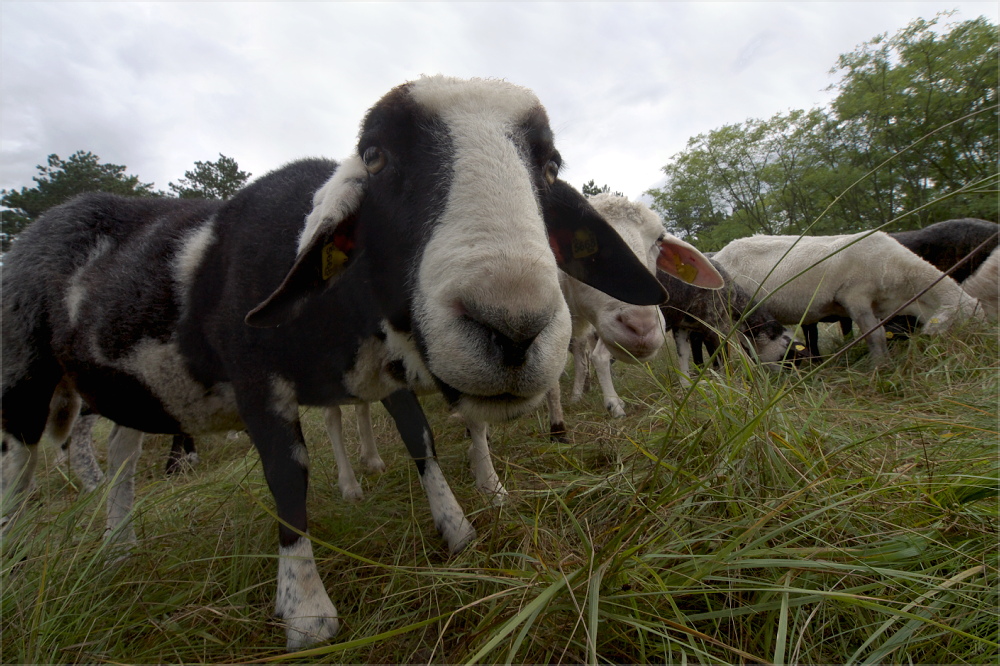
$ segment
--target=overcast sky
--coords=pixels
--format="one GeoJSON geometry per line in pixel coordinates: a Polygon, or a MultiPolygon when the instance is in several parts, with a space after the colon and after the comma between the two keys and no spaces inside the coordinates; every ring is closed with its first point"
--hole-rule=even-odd
{"type": "Polygon", "coordinates": [[[590,179],[635,198],[661,180],[661,168],[692,136],[732,123],[827,104],[834,95],[825,89],[838,79],[829,72],[838,57],[882,32],[894,33],[917,17],[930,18],[942,10],[959,9],[949,21],[998,17],[998,2],[929,2],[397,3],[194,2],[190,3],[57,3],[4,1],[0,3],[0,189],[27,186],[49,153],[65,158],[77,150],[89,151],[165,191],[198,161],[211,161],[225,153],[256,177],[295,158],[310,156],[343,157],[353,150],[363,112],[392,87],[425,74],[502,78],[533,89],[546,107],[566,165],[560,174],[577,188],[590,179]]]}

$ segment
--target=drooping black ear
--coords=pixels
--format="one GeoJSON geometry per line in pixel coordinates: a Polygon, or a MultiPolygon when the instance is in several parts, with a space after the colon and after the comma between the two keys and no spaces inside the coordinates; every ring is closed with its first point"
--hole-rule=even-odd
{"type": "Polygon", "coordinates": [[[275,291],[246,315],[245,324],[257,328],[278,327],[296,318],[309,298],[321,292],[345,270],[349,263],[356,244],[357,212],[364,195],[367,178],[367,172],[360,157],[356,156],[343,161],[331,179],[314,195],[313,210],[306,219],[306,225],[299,240],[299,250],[294,264],[275,291]]]}
{"type": "Polygon", "coordinates": [[[619,300],[636,305],[657,305],[667,301],[667,294],[657,279],[636,256],[616,232],[579,192],[563,181],[556,180],[543,196],[543,213],[550,244],[560,268],[569,275],[619,300]]]}

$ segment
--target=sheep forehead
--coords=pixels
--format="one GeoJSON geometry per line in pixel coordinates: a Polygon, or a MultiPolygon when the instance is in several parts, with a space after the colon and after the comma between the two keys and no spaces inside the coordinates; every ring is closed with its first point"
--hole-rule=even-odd
{"type": "Polygon", "coordinates": [[[466,80],[440,76],[424,77],[410,84],[409,91],[412,99],[428,111],[447,119],[472,114],[487,113],[512,119],[519,119],[541,106],[539,100],[531,90],[499,79],[472,79],[466,80]]]}
{"type": "Polygon", "coordinates": [[[645,205],[637,202],[633,202],[624,197],[610,194],[600,194],[590,199],[591,204],[636,252],[645,252],[652,243],[665,234],[665,230],[659,217],[645,205]]]}

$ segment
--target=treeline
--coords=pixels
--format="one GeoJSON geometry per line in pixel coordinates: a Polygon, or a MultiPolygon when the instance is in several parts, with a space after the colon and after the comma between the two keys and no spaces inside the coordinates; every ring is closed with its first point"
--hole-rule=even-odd
{"type": "Polygon", "coordinates": [[[0,191],[0,204],[4,209],[0,214],[0,251],[6,252],[16,235],[51,207],[61,204],[78,194],[96,191],[135,196],[174,196],[184,198],[200,198],[227,199],[249,181],[251,174],[240,170],[235,159],[220,154],[217,161],[195,162],[194,169],[187,171],[177,183],[170,182],[168,192],[155,190],[153,183],[142,183],[138,176],[127,174],[125,166],[101,163],[98,156],[86,151],[78,151],[65,160],[54,154],[48,156],[46,165],[37,165],[39,174],[33,177],[34,187],[0,191]]]}
{"type": "Polygon", "coordinates": [[[840,81],[830,88],[838,92],[829,109],[798,110],[727,126],[696,136],[662,169],[668,179],[663,187],[648,192],[670,231],[695,243],[703,250],[717,250],[733,239],[754,234],[835,234],[887,226],[887,230],[918,228],[935,221],[963,216],[998,220],[998,27],[982,17],[941,28],[937,19],[917,19],[893,36],[880,35],[840,58],[831,73],[841,73],[840,81]]]}

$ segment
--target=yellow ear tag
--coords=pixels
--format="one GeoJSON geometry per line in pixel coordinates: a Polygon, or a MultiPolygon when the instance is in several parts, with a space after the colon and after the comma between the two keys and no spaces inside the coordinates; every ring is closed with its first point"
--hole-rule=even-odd
{"type": "Polygon", "coordinates": [[[892,339],[894,336],[893,332],[889,331],[886,331],[886,339],[892,339]]]}
{"type": "Polygon", "coordinates": [[[572,252],[575,259],[583,258],[597,253],[598,247],[596,236],[587,229],[580,229],[575,232],[572,243],[572,252]]]}
{"type": "Polygon", "coordinates": [[[341,271],[348,258],[347,255],[337,248],[334,243],[329,243],[324,246],[322,253],[322,277],[324,281],[328,280],[341,271]]]}
{"type": "Polygon", "coordinates": [[[678,255],[674,255],[675,270],[676,270],[679,277],[689,284],[694,282],[698,275],[699,271],[695,266],[684,263],[678,255]]]}
{"type": "Polygon", "coordinates": [[[934,317],[935,318],[931,318],[929,323],[934,324],[939,324],[940,322],[940,320],[938,318],[934,317]]]}
{"type": "Polygon", "coordinates": [[[807,348],[806,347],[800,344],[796,344],[795,347],[796,351],[803,351],[807,348]]]}

